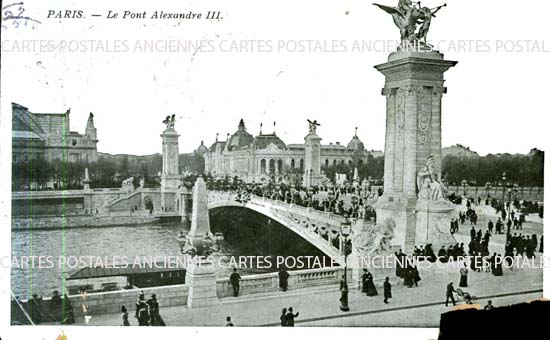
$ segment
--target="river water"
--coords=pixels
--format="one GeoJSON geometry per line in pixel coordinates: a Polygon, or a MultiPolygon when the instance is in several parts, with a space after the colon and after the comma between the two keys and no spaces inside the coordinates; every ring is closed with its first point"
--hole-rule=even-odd
{"type": "MultiPolygon", "coordinates": [[[[63,279],[76,270],[58,265],[58,257],[100,257],[109,260],[116,256],[125,256],[132,264],[134,258],[169,257],[180,256],[176,235],[182,230],[187,233],[189,229],[189,223],[132,226],[119,226],[96,228],[81,228],[49,230],[19,231],[11,231],[12,257],[19,259],[29,256],[47,256],[53,259],[52,263],[45,262],[40,265],[36,261],[33,267],[20,264],[11,268],[11,288],[15,295],[24,300],[35,293],[39,295],[50,296],[53,290],[61,290],[63,279]]],[[[217,209],[211,216],[211,228],[213,232],[222,231],[226,237],[219,255],[270,256],[308,255],[323,256],[318,250],[286,228],[264,217],[249,211],[233,209],[217,209]]],[[[277,269],[256,268],[240,269],[242,275],[273,271],[277,269]]],[[[228,277],[230,269],[221,267],[216,274],[220,277],[228,277]]]]}

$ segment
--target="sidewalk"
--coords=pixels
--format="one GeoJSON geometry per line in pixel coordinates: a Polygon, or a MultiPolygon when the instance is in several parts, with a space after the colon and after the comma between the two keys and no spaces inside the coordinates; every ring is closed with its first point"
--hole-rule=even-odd
{"type": "MultiPolygon", "coordinates": [[[[438,270],[432,269],[422,270],[420,274],[422,278],[418,288],[393,287],[392,292],[393,297],[388,305],[383,303],[382,289],[378,290],[379,295],[375,297],[367,297],[358,290],[352,290],[349,295],[350,312],[346,313],[339,310],[339,301],[340,293],[337,286],[271,293],[250,295],[234,298],[224,298],[218,306],[190,309],[184,306],[162,308],[160,312],[167,326],[224,326],[226,317],[231,316],[235,326],[274,326],[278,325],[281,308],[292,306],[300,315],[296,320],[297,326],[313,324],[320,326],[329,325],[338,326],[340,322],[352,322],[356,326],[373,325],[372,314],[386,311],[391,314],[382,313],[388,320],[380,320],[379,327],[386,323],[392,323],[391,318],[398,314],[416,313],[419,308],[423,310],[422,318],[412,318],[408,327],[438,327],[440,312],[451,311],[452,307],[444,308],[446,285],[451,281],[455,282],[455,288],[458,288],[459,270],[452,268],[438,270]],[[340,318],[348,315],[352,317],[340,318]]],[[[504,270],[504,276],[496,277],[489,273],[469,273],[469,287],[464,290],[477,297],[517,296],[509,301],[518,302],[542,296],[542,270],[527,270],[516,271],[504,270]]],[[[116,326],[121,324],[121,314],[93,315],[89,326],[116,326]]],[[[137,325],[137,321],[133,316],[133,305],[129,311],[131,325],[137,325]]],[[[84,318],[79,318],[76,325],[84,325],[84,318]]],[[[485,300],[475,302],[484,305],[485,300]]]]}

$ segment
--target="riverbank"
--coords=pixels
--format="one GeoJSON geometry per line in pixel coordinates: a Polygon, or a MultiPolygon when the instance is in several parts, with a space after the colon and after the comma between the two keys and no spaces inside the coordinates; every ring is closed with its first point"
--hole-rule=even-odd
{"type": "Polygon", "coordinates": [[[100,227],[143,225],[158,223],[162,219],[158,216],[152,215],[146,212],[141,213],[136,212],[127,214],[115,213],[105,215],[81,215],[59,216],[51,216],[13,217],[11,225],[12,231],[39,230],[77,228],[100,227]]]}

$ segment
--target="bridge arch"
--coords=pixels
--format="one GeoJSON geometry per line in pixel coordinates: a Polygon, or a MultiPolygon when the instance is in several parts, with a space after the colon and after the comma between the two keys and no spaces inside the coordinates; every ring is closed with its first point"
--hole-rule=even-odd
{"type": "MultiPolygon", "coordinates": [[[[329,240],[323,238],[318,234],[312,231],[311,228],[304,228],[302,221],[303,222],[306,218],[309,222],[309,217],[305,217],[301,216],[300,222],[296,222],[281,214],[278,214],[276,209],[268,205],[264,205],[260,202],[254,202],[242,203],[238,202],[233,199],[216,200],[209,199],[208,208],[209,211],[219,208],[228,207],[235,207],[244,208],[260,214],[280,224],[302,238],[322,252],[322,253],[331,258],[337,263],[343,265],[344,260],[339,249],[333,246],[333,241],[329,236],[329,240]]],[[[311,220],[311,224],[315,223],[315,220],[311,220]]],[[[328,234],[332,231],[327,230],[328,234]]],[[[322,226],[320,222],[318,226],[322,226]]],[[[323,228],[328,228],[323,225],[323,228]]]]}

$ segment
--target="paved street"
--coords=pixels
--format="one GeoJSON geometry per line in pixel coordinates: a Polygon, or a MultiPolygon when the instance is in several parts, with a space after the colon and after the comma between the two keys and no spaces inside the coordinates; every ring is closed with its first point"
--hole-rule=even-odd
{"type": "MultiPolygon", "coordinates": [[[[379,296],[369,298],[355,290],[351,292],[349,298],[350,312],[344,313],[339,310],[339,293],[336,286],[322,289],[316,288],[304,290],[252,295],[236,298],[225,298],[219,306],[197,309],[190,309],[183,306],[161,309],[161,314],[168,326],[224,326],[225,316],[231,316],[236,326],[274,326],[278,324],[280,309],[292,306],[300,315],[296,320],[296,326],[324,326],[337,325],[360,326],[378,326],[389,325],[393,326],[438,327],[439,315],[443,312],[453,310],[444,306],[446,284],[453,280],[458,288],[458,270],[451,268],[438,270],[433,269],[421,271],[422,280],[417,288],[393,287],[393,297],[387,305],[383,303],[382,290],[378,288],[379,296]]],[[[480,299],[476,303],[484,305],[489,297],[495,305],[524,302],[542,296],[542,272],[538,270],[509,271],[505,269],[503,277],[496,277],[488,273],[471,273],[469,277],[470,286],[464,289],[480,299]]],[[[90,325],[121,325],[120,314],[93,315],[90,325]]],[[[130,318],[132,325],[138,324],[135,319],[130,318]]],[[[85,320],[79,319],[76,323],[83,325],[85,320]]]]}

